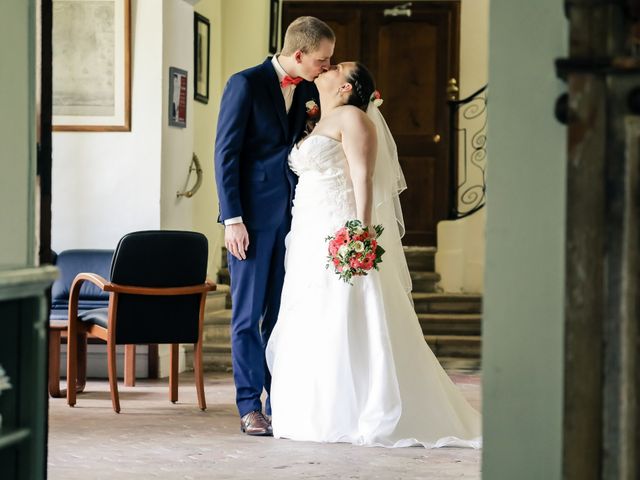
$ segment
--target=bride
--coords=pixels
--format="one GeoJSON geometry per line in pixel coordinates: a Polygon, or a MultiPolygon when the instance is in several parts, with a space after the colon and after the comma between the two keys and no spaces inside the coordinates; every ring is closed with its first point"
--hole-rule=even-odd
{"type": "Polygon", "coordinates": [[[398,161],[395,143],[378,108],[373,102],[374,82],[368,70],[361,63],[347,62],[332,67],[316,79],[323,113],[313,132],[292,149],[289,159],[290,167],[299,177],[294,200],[292,227],[287,239],[286,270],[279,317],[266,349],[267,362],[272,375],[270,397],[274,437],[323,442],[347,442],[359,445],[398,447],[421,445],[428,448],[451,446],[481,448],[481,423],[479,413],[470,406],[449,378],[424,340],[410,296],[411,284],[402,246],[403,224],[398,195],[406,186],[398,161]],[[367,276],[353,277],[353,285],[342,282],[332,270],[325,268],[327,253],[326,237],[354,218],[367,225],[383,224],[384,231],[377,241],[387,250],[378,271],[372,270],[367,276]]]}

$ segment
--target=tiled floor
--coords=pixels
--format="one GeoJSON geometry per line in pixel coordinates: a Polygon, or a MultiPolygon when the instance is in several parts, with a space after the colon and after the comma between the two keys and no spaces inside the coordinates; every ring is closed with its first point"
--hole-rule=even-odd
{"type": "MultiPolygon", "coordinates": [[[[121,414],[112,412],[107,381],[90,381],[84,394],[79,395],[76,408],[68,408],[64,399],[50,399],[49,475],[50,479],[242,479],[430,479],[480,479],[480,452],[467,449],[426,450],[419,448],[392,449],[357,447],[345,444],[320,444],[243,436],[239,431],[239,423],[235,409],[233,381],[229,374],[206,374],[207,412],[199,412],[192,375],[185,374],[181,380],[179,402],[174,405],[168,401],[168,380],[139,381],[136,387],[120,387],[121,414]]],[[[453,374],[453,378],[473,405],[480,408],[480,376],[467,374],[453,374]]]]}

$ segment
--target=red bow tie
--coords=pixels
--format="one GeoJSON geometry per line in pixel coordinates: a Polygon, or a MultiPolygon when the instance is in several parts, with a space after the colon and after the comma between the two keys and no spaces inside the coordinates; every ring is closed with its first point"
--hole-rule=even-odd
{"type": "Polygon", "coordinates": [[[285,88],[291,85],[296,85],[303,81],[303,77],[297,77],[293,78],[288,75],[285,75],[280,83],[281,87],[285,88]]]}

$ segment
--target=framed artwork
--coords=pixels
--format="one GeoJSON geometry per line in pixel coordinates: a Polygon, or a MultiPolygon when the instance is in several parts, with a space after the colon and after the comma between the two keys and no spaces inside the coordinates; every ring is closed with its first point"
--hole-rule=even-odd
{"type": "Polygon", "coordinates": [[[209,97],[210,53],[210,22],[206,17],[194,12],[194,99],[203,103],[208,103],[209,97]]]}
{"type": "Polygon", "coordinates": [[[169,126],[185,128],[186,126],[187,100],[187,71],[173,67],[169,67],[169,100],[168,104],[169,110],[169,126]]]}
{"type": "Polygon", "coordinates": [[[269,2],[270,17],[269,28],[269,35],[268,50],[271,55],[277,53],[278,47],[278,31],[280,7],[280,0],[268,0],[269,2]]]}
{"type": "Polygon", "coordinates": [[[52,59],[52,130],[57,131],[131,131],[130,32],[130,0],[53,0],[52,59]]]}

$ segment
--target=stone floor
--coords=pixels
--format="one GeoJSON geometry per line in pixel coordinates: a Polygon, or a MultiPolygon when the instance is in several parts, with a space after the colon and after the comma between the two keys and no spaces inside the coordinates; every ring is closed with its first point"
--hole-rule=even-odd
{"type": "MultiPolygon", "coordinates": [[[[205,413],[198,410],[192,374],[185,374],[181,377],[179,402],[173,406],[168,400],[168,384],[167,380],[139,381],[136,387],[120,388],[121,414],[112,412],[107,382],[99,380],[88,382],[86,393],[79,395],[76,408],[67,407],[64,399],[50,399],[50,432],[48,449],[49,479],[214,479],[385,479],[480,479],[480,451],[453,448],[433,450],[417,448],[392,449],[357,447],[346,444],[321,444],[245,436],[239,433],[239,424],[235,408],[233,382],[229,374],[207,374],[205,381],[208,408],[205,413]]],[[[480,375],[459,372],[450,374],[472,404],[480,409],[480,375]]]]}

